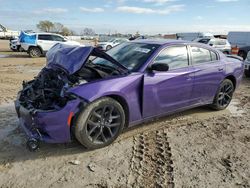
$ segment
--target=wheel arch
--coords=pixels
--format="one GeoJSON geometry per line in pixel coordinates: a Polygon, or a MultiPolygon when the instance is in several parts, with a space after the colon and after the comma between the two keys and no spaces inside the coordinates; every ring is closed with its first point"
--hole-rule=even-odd
{"type": "Polygon", "coordinates": [[[232,82],[234,86],[234,90],[236,88],[237,84],[237,82],[235,76],[231,75],[229,75],[224,78],[226,79],[230,79],[228,80],[232,81],[232,82]]]}
{"type": "Polygon", "coordinates": [[[115,94],[109,94],[111,95],[107,95],[103,97],[109,97],[117,101],[123,108],[125,113],[125,118],[126,116],[125,121],[125,126],[123,127],[128,127],[129,123],[129,107],[127,101],[122,96],[115,94]]]}
{"type": "Polygon", "coordinates": [[[40,46],[38,45],[39,46],[32,45],[30,46],[29,46],[28,50],[29,52],[30,48],[34,47],[39,49],[43,55],[44,52],[40,46]]]}

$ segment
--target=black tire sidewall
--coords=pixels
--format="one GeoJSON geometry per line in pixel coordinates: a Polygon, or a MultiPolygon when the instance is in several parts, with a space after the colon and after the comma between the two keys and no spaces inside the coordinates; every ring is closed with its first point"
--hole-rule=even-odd
{"type": "Polygon", "coordinates": [[[103,97],[87,105],[85,109],[81,112],[77,118],[75,126],[75,136],[80,143],[84,146],[89,149],[95,149],[99,148],[104,147],[110,144],[119,136],[123,129],[125,125],[125,113],[123,108],[120,103],[119,103],[115,100],[109,97],[103,97]],[[115,136],[107,142],[102,144],[95,144],[91,142],[86,134],[86,128],[87,124],[86,123],[93,110],[102,105],[106,105],[104,104],[111,104],[115,106],[120,112],[121,116],[121,122],[122,122],[115,136]]]}
{"type": "Polygon", "coordinates": [[[30,57],[34,58],[39,57],[41,57],[42,53],[40,49],[37,47],[32,47],[29,49],[29,53],[30,57]],[[38,56],[34,56],[32,53],[33,49],[34,50],[36,51],[40,53],[38,53],[39,55],[38,56]]]}
{"type": "MultiPolygon", "coordinates": [[[[212,105],[213,109],[218,110],[223,110],[227,108],[231,101],[230,100],[229,104],[224,107],[220,106],[218,103],[218,99],[221,88],[226,84],[231,84],[233,88],[233,93],[235,89],[234,85],[231,80],[227,79],[225,79],[220,85],[220,86],[217,91],[216,95],[214,99],[214,101],[212,105]]],[[[232,95],[233,97],[233,94],[232,95]]]]}

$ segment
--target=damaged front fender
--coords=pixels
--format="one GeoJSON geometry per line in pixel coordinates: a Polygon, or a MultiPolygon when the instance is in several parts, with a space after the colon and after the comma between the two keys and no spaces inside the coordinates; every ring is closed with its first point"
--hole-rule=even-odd
{"type": "Polygon", "coordinates": [[[18,114],[21,126],[29,138],[34,138],[38,140],[50,143],[63,143],[71,141],[71,119],[88,103],[79,98],[68,102],[63,108],[59,110],[49,111],[38,110],[36,111],[28,110],[24,107],[17,101],[15,103],[17,114],[18,114]]]}

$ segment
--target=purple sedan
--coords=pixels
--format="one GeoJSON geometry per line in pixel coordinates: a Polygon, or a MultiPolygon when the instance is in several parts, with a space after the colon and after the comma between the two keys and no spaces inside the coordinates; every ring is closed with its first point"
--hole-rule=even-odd
{"type": "Polygon", "coordinates": [[[81,144],[90,149],[100,148],[108,145],[116,139],[123,129],[152,119],[199,106],[208,105],[217,110],[223,110],[229,105],[235,90],[239,85],[242,78],[244,68],[242,60],[232,56],[228,57],[215,49],[207,45],[184,41],[166,40],[139,40],[123,43],[105,53],[94,47],[68,46],[61,44],[55,45],[47,54],[47,64],[33,81],[23,82],[23,88],[19,93],[15,104],[20,124],[29,137],[27,144],[30,150],[37,150],[39,141],[51,143],[64,143],[76,138],[81,144]]]}

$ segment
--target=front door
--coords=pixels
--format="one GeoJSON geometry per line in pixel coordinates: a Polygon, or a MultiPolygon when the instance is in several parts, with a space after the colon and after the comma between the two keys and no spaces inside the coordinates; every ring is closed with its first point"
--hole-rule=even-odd
{"type": "Polygon", "coordinates": [[[171,46],[173,47],[168,47],[161,51],[155,59],[153,63],[165,63],[169,65],[169,71],[164,72],[154,71],[149,71],[145,74],[144,79],[143,102],[143,117],[145,118],[170,112],[183,108],[192,104],[192,95],[194,76],[193,70],[191,66],[189,66],[189,58],[187,48],[186,46],[171,46]]]}

